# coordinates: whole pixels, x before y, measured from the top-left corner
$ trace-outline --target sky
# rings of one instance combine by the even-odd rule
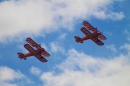
[[[130,23],[130,13],[129,8],[130,0],[0,0],[0,86],[129,86],[130,84]],[[26,42],[26,37],[30,37],[33,39],[43,47],[45,48],[48,53],[50,53],[50,57],[47,57],[48,62],[44,63],[41,62],[33,56],[27,58],[27,60],[22,60],[18,58],[17,52],[27,53],[28,51],[23,47]],[[108,40],[103,40],[104,44],[103,46],[99,46],[90,40],[84,41],[83,45],[75,42],[74,36],[78,36],[82,37],[85,35],[79,29],[84,26],[82,24],[83,21],[88,21],[92,25],[102,32],[102,34],[106,36]]]

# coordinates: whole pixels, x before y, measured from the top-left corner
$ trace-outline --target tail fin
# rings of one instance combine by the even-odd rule
[[[19,58],[26,60],[26,57],[24,57],[24,54],[20,52],[16,53],[18,54]]]
[[[83,43],[83,42],[79,36],[74,36],[76,42],[79,43],[77,42]]]

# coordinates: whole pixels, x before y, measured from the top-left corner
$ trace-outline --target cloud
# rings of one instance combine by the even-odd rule
[[[117,49],[116,49],[114,44],[110,44],[112,45],[106,45],[106,49],[107,48],[115,52],[117,52]]]
[[[43,35],[43,33],[41,32],[47,33],[53,31],[55,31],[59,29],[64,28],[68,30],[72,30],[75,23],[74,22],[74,21],[83,19],[87,19],[93,17],[100,19],[109,19],[120,20],[125,17],[124,16],[123,12],[113,12],[111,8],[108,7],[111,7],[116,1],[115,2],[112,0],[98,0],[94,1],[82,0],[74,0],[76,1],[70,0],[54,0],[56,1],[48,0],[50,1],[44,0],[11,0],[7,1],[4,1],[0,3],[0,31],[1,29],[0,36],[0,42],[7,41],[7,39],[11,41],[15,39],[21,37],[32,36],[38,36]]]
[[[17,45],[17,48],[21,50],[22,51],[18,51],[20,52],[27,53],[29,51],[25,49],[23,44],[21,45]]]
[[[0,23],[0,27],[2,30],[2,32],[0,36],[1,41],[2,39],[7,37],[9,36],[13,37],[18,36],[18,34],[23,36],[24,33],[24,35],[29,34],[38,35],[42,29],[43,27],[46,32],[46,30],[45,28],[49,27],[47,26],[52,26],[51,23],[52,21],[53,23],[52,17],[51,19],[52,13],[48,11],[51,11],[50,5],[51,6],[49,3],[42,0],[40,0],[37,2],[36,0],[30,1],[32,0],[27,1],[23,0],[18,0],[20,1],[5,1],[0,4],[0,12],[1,10],[0,19],[1,19],[0,21],[1,25]],[[47,29],[50,30],[52,29]]]
[[[97,11],[93,13],[93,17],[94,16],[99,19],[109,19],[116,20],[120,20],[125,17],[123,12],[115,13],[117,12],[111,12],[111,10],[108,14],[106,11],[102,10],[101,11]]]
[[[58,42],[52,42],[51,44],[50,42],[51,51],[55,53],[58,52],[64,53],[65,51],[63,47],[61,46],[60,45]]]
[[[41,70],[38,68],[33,66],[29,69],[30,71],[33,75],[37,75],[37,76],[41,74]]]
[[[65,33],[61,35],[60,36],[58,39],[61,40],[65,39],[67,34],[68,33]]]
[[[85,54],[81,52],[77,52],[76,50],[72,49],[68,51],[68,57],[65,61],[58,65],[56,70],[58,70],[61,72],[57,73],[53,71],[54,72],[47,72],[43,74],[42,73],[41,79],[44,83],[44,86],[80,86],[125,86],[129,86],[129,81],[130,77],[129,75],[130,67],[130,63],[129,65],[130,60],[129,58],[123,55],[122,54],[116,57],[114,57],[110,59],[95,57],[90,56]]]
[[[106,31],[105,33],[110,36],[114,35],[111,33],[113,32],[110,32]]]
[[[19,84],[24,86],[25,85],[29,84],[27,83],[32,83],[32,81],[30,80],[23,74],[19,71],[16,71],[8,67],[4,66],[0,66],[0,80],[1,86],[19,86]],[[24,81],[26,83],[21,83]]]
[[[17,72],[11,69],[12,68],[4,67],[0,67],[0,77],[1,75],[0,80],[3,81],[9,81],[7,80],[11,81],[9,80],[19,79],[24,77],[24,75],[19,72]]]
[[[124,44],[124,45],[119,48],[121,49],[125,49],[129,51],[130,51],[130,44],[126,44],[128,43]]]
[[[125,28],[124,32],[127,36],[127,40],[130,41],[130,32],[126,29]]]
[[[42,46],[45,50],[49,50],[48,49],[45,43],[39,43],[41,44],[41,48]]]

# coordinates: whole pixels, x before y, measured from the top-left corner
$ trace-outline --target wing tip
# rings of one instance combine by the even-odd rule
[[[31,39],[31,37],[27,37],[26,40],[27,41]]]
[[[82,27],[80,30],[87,29],[84,27]]]
[[[28,44],[24,44],[24,47],[30,45]]]
[[[103,46],[104,44],[103,42],[102,44],[98,44],[99,46]]]
[[[44,60],[39,60],[42,62],[47,62],[49,61],[44,58]]]
[[[86,19],[84,22],[83,20],[83,24],[88,22],[86,21]]]

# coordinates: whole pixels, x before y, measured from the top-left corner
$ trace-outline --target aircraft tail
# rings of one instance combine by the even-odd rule
[[[77,42],[83,43],[83,42],[79,36],[74,36],[76,42],[79,43]]]
[[[16,53],[18,54],[19,58],[26,60],[26,57],[24,57],[24,54],[20,52]]]

